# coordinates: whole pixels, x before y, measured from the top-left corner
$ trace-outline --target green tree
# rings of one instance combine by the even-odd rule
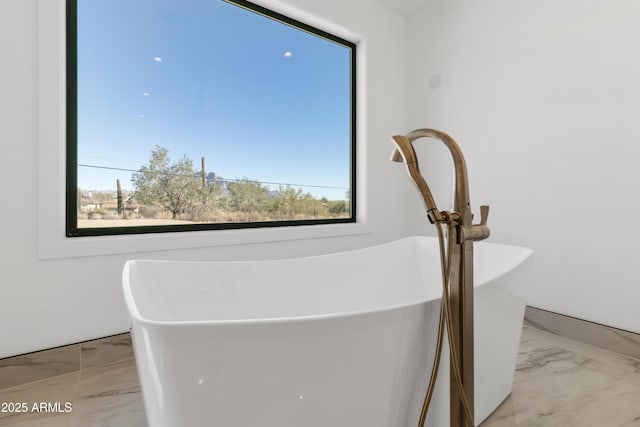
[[[284,187],[280,186],[278,192],[271,200],[269,206],[269,211],[274,214],[282,218],[294,218],[301,215],[305,217],[317,217],[321,215],[324,210],[323,206],[320,201],[316,199],[308,192],[304,193],[302,189],[298,188],[297,190],[289,186]]]
[[[329,212],[334,215],[338,216],[346,214],[348,210],[347,202],[343,200],[340,200],[336,201],[330,201],[329,204]]]
[[[307,216],[318,217],[318,201],[308,192],[300,195],[298,202],[298,213],[301,213]]]
[[[250,180],[248,178],[244,178],[238,181],[230,183],[228,188],[230,193],[228,201],[230,209],[235,211],[239,211],[245,213],[251,213],[260,212],[265,210],[268,198],[268,189],[260,184],[259,182]]]
[[[200,187],[197,173],[194,169],[192,161],[184,156],[179,161],[171,163],[167,149],[156,145],[155,149],[151,151],[151,156],[148,164],[141,167],[138,171],[133,173],[131,181],[135,188],[135,198],[142,204],[160,207],[167,211],[171,212],[173,219],[191,207],[200,200]]]
[[[285,186],[287,187],[280,186],[275,196],[270,202],[269,207],[270,212],[280,217],[292,217],[299,212],[299,208],[298,203],[299,199],[302,194],[302,190],[300,189],[296,190],[290,186]]]

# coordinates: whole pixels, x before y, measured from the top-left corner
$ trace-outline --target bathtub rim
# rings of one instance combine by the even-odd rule
[[[344,312],[290,316],[262,318],[211,320],[154,320],[142,316],[137,307],[129,279],[129,272],[132,266],[138,262],[143,262],[169,264],[233,264],[256,263],[269,263],[279,261],[332,257],[342,254],[355,252],[383,246],[398,242],[411,240],[416,241],[425,239],[438,240],[431,236],[413,235],[375,245],[367,246],[363,248],[334,252],[318,255],[260,260],[206,261],[157,260],[151,259],[131,259],[126,261],[122,273],[122,286],[130,321],[151,326],[175,327],[182,326],[240,325],[261,324],[273,324],[335,319],[350,316],[359,316],[397,310],[421,304],[441,300],[442,290],[439,291],[440,297],[436,298],[413,300],[398,304],[388,305],[378,308],[363,309]],[[515,263],[508,269],[502,271],[485,280],[474,282],[474,289],[495,281],[514,270],[530,257],[534,252],[531,248],[490,242],[476,242],[477,245],[499,246],[512,248],[520,250],[520,255],[515,258]]]
[[[139,312],[135,308],[135,315],[129,310],[130,320],[143,325],[151,326],[174,327],[192,326],[199,327],[209,326],[256,325],[270,325],[290,323],[297,323],[328,320],[350,317],[361,316],[371,314],[375,314],[405,309],[409,307],[441,300],[441,297],[432,299],[414,300],[406,303],[386,306],[381,308],[356,310],[346,312],[277,317],[263,318],[212,320],[155,320],[142,317]]]

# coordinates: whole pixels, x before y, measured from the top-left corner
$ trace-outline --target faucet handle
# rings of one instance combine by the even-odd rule
[[[490,233],[490,229],[486,225],[489,212],[489,206],[485,205],[480,206],[481,216],[481,222],[478,224],[473,224],[469,226],[460,228],[460,241],[463,242],[469,240],[474,241],[478,241],[483,240],[489,237]]]
[[[481,218],[480,225],[484,225],[486,226],[490,207],[487,205],[482,205],[480,206]]]

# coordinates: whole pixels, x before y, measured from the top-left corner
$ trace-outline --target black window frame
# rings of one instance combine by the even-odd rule
[[[349,204],[350,214],[349,218],[335,218],[249,222],[203,223],[183,224],[110,227],[79,228],[77,214],[78,209],[77,184],[78,173],[77,148],[78,141],[77,128],[78,121],[77,110],[77,0],[66,0],[66,200],[65,223],[66,237],[101,236],[215,230],[282,227],[350,223],[357,223],[356,158],[356,116],[356,108],[357,44],[328,32],[246,0],[222,0],[281,23],[344,46],[350,50],[350,94],[351,118],[349,161],[350,165]]]

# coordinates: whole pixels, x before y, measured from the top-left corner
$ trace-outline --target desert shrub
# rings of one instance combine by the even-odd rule
[[[140,215],[145,218],[163,218],[164,214],[164,210],[160,207],[151,205],[149,206],[145,205],[140,207],[139,212]]]

